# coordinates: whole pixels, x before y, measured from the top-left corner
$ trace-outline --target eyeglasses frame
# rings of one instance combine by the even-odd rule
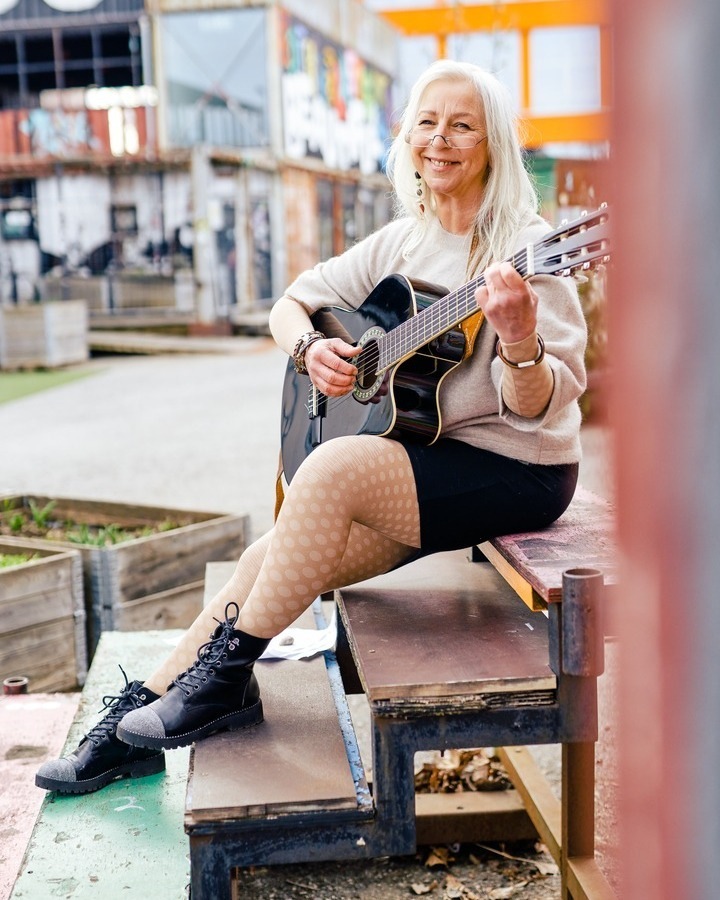
[[[473,144],[466,147],[453,146],[451,142],[453,139],[452,137],[448,138],[444,135],[440,133],[436,133],[429,137],[425,144],[413,144],[411,141],[411,136],[414,129],[410,129],[405,136],[405,141],[409,145],[420,149],[426,147],[434,146],[434,140],[438,137],[442,138],[445,142],[448,148],[461,150],[472,149],[488,138],[487,134],[482,137]]]

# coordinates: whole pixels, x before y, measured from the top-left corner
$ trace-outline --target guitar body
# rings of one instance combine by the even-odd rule
[[[289,483],[302,462],[316,446],[334,437],[361,434],[384,435],[430,444],[437,438],[441,423],[438,401],[438,388],[444,377],[462,360],[465,349],[465,336],[460,328],[454,327],[435,338],[404,360],[378,374],[376,341],[430,306],[447,293],[444,289],[393,274],[380,282],[358,309],[352,312],[336,308],[324,308],[312,316],[313,327],[329,336],[340,336],[349,342],[363,346],[363,352],[353,360],[358,366],[359,372],[352,392],[340,398],[326,397],[313,387],[308,376],[296,373],[292,361],[288,364],[282,393],[281,448],[285,477]]]

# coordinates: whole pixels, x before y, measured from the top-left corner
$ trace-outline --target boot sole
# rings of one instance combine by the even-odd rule
[[[142,760],[122,765],[101,774],[94,778],[71,782],[54,779],[38,775],[35,776],[35,783],[37,787],[50,791],[66,794],[83,794],[97,791],[116,780],[124,778],[139,778],[163,772],[166,768],[164,754],[160,753],[146,760]]]
[[[119,724],[116,733],[118,738],[128,744],[138,747],[152,749],[174,749],[187,746],[214,733],[239,729],[259,724],[263,721],[263,712],[262,701],[258,700],[255,704],[237,713],[229,714],[192,731],[168,737],[156,737],[137,734],[128,731]]]

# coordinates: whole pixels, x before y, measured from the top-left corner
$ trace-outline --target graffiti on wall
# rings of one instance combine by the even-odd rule
[[[37,156],[45,156],[62,157],[78,153],[101,149],[100,144],[93,136],[88,120],[87,113],[83,110],[75,111],[32,109],[23,112],[18,124],[20,132],[29,139],[32,155]]]
[[[341,47],[285,13],[283,20],[283,63],[282,86],[285,151],[289,157],[299,159],[311,156],[321,159],[328,167],[343,170],[358,168],[364,175],[380,171],[386,153],[390,128],[390,99],[391,81],[388,75],[368,65],[352,49]]]
[[[147,147],[146,109],[142,108],[133,109],[111,107],[107,109],[39,109],[0,110],[0,156],[31,155],[36,158],[50,157],[60,159],[109,154],[113,156],[136,155]]]

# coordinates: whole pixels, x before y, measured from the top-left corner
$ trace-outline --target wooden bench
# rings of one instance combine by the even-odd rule
[[[469,553],[438,554],[335,594],[340,617],[337,653],[303,662],[260,663],[258,669],[267,721],[257,729],[211,737],[193,748],[184,823],[189,837],[193,900],[222,900],[231,896],[231,869],[244,866],[413,854],[419,842],[527,837],[528,818],[561,867],[563,899],[609,900],[615,896],[594,860],[594,743],[597,738],[597,677],[603,670],[602,608],[615,572],[611,513],[606,503],[580,490],[564,518],[546,531],[495,540]],[[418,750],[503,746],[502,757],[525,806],[496,809],[494,816],[479,806],[488,797],[466,794],[445,799],[414,794],[413,761]],[[364,691],[370,707],[373,762],[372,791],[366,779],[345,694]],[[557,802],[526,749],[525,744],[562,744],[562,803]]]

